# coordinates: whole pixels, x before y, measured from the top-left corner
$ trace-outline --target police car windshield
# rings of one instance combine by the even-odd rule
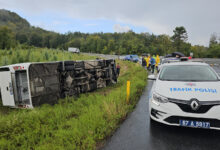
[[[195,65],[174,65],[172,66],[164,66],[162,70],[161,71],[159,78],[160,80],[173,81],[210,81],[218,81],[218,78],[211,68],[209,66]]]

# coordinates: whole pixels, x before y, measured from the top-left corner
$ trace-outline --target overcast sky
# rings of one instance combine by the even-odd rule
[[[176,26],[184,26],[188,33],[188,41],[193,44],[208,45],[210,36],[213,33],[220,34],[220,1],[218,0],[0,0],[0,8],[8,9],[17,13],[29,21],[32,25],[39,26],[46,29],[64,33],[70,31],[91,32],[125,32],[131,29],[137,33],[144,32],[148,32],[156,34],[164,34],[173,35],[173,31]]]

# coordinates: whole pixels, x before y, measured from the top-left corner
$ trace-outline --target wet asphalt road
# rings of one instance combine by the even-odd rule
[[[116,132],[107,142],[103,150],[220,150],[220,131],[216,130],[198,129],[178,127],[174,127],[161,124],[158,123],[150,124],[149,112],[148,103],[147,98],[148,100],[148,94],[151,88],[153,81],[148,81],[148,84],[145,89],[134,111],[128,117]],[[219,66],[214,70],[218,71],[220,70]]]

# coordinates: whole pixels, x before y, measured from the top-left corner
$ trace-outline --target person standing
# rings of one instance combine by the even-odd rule
[[[156,69],[158,73],[158,66],[160,62],[160,58],[158,54],[156,57],[156,66],[155,64],[156,68]]]
[[[154,69],[155,67],[156,61],[154,57],[151,57],[150,61],[151,65],[151,72],[154,73]]]
[[[148,56],[146,60],[146,64],[148,65],[146,65],[148,70],[149,70],[150,62],[150,56]]]
[[[119,76],[120,72],[120,66],[118,62],[116,68],[117,76]]]
[[[155,60],[156,62],[156,56],[154,54],[153,57]]]
[[[142,56],[142,66],[145,67],[146,65],[146,63],[145,56]]]

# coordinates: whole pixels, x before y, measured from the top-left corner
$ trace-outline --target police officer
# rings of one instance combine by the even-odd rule
[[[147,65],[147,69],[150,70],[150,65],[151,67],[150,60],[151,58],[149,54],[146,60]]]
[[[150,61],[151,65],[151,72],[154,73],[154,69],[155,67],[156,61],[154,57],[151,57]]]
[[[146,63],[145,56],[142,56],[142,66],[145,67],[146,65]]]
[[[118,62],[116,68],[117,76],[119,76],[120,72],[120,66]]]
[[[157,71],[158,73],[158,66],[160,62],[160,58],[158,54],[156,57],[156,66],[155,64]]]

